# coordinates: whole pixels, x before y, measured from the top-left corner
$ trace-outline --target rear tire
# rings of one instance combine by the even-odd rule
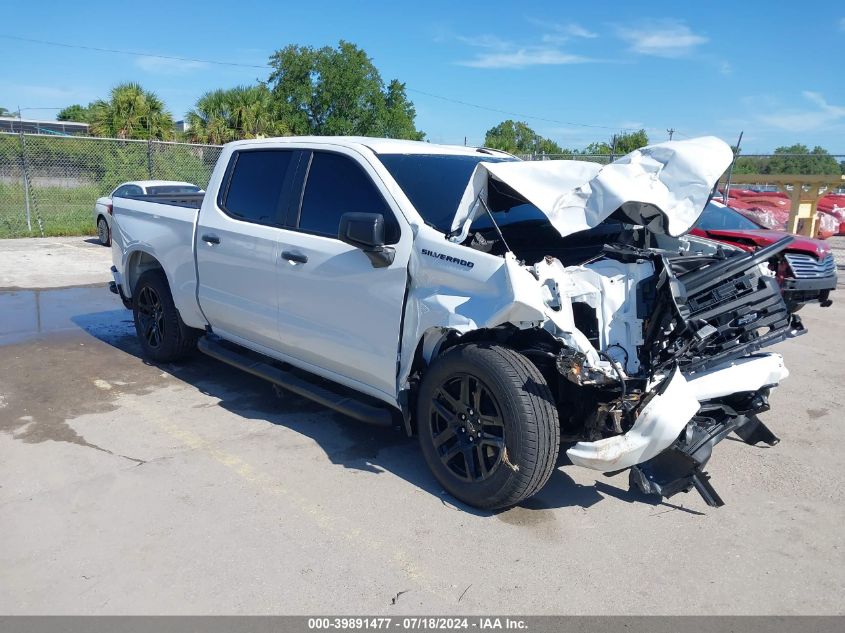
[[[420,444],[425,460],[440,484],[453,496],[470,505],[484,509],[499,509],[514,505],[535,494],[548,480],[556,464],[560,441],[559,421],[553,397],[544,378],[536,366],[516,351],[495,344],[470,344],[451,349],[435,360],[423,377],[417,400],[417,425]]]
[[[190,354],[196,347],[198,332],[183,323],[173,301],[166,276],[161,269],[143,271],[135,285],[132,294],[133,315],[137,334],[145,355],[150,359],[160,362],[169,362],[179,360]]]
[[[103,216],[99,216],[97,223],[98,239],[101,245],[105,246],[109,246],[111,242],[110,235],[110,230],[108,224],[106,220]]]

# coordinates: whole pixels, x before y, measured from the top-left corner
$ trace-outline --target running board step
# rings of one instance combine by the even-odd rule
[[[240,352],[206,335],[198,340],[197,348],[205,354],[225,363],[264,379],[287,390],[362,422],[379,426],[389,427],[394,425],[394,416],[387,407],[375,406],[326,388],[256,358],[252,352]]]

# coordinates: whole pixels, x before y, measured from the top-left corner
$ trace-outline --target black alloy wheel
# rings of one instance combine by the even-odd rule
[[[144,286],[138,294],[137,303],[138,317],[140,324],[141,333],[151,349],[159,349],[166,333],[166,328],[164,316],[164,310],[158,293],[151,286]]]
[[[468,374],[456,374],[443,381],[432,397],[431,420],[427,426],[441,462],[459,479],[471,482],[482,481],[493,475],[502,462],[505,449],[505,430],[500,408],[488,386],[479,379]]]
[[[557,407],[544,376],[530,360],[515,350],[493,343],[480,342],[454,346],[436,357],[425,370],[417,392],[415,422],[423,457],[438,482],[454,497],[477,508],[498,509],[514,505],[538,492],[551,476],[557,460],[560,434]]]
[[[161,269],[150,269],[142,273],[132,287],[132,307],[136,332],[145,356],[157,362],[170,362],[185,358],[195,349],[198,336],[201,335],[201,331],[190,328],[183,322],[173,300],[167,278]]]

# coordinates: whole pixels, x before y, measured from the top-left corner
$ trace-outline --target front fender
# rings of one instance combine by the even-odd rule
[[[417,237],[409,262],[409,286],[405,309],[400,368],[398,379],[399,392],[406,388],[416,350],[426,336],[439,338],[449,331],[465,334],[475,330],[509,324],[522,328],[539,326],[546,320],[545,307],[540,286],[531,273],[518,263],[512,253],[502,258],[448,242],[443,235],[424,226]]]

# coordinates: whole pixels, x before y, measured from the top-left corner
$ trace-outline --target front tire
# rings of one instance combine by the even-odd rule
[[[143,272],[134,287],[132,300],[134,321],[137,334],[145,355],[150,359],[160,362],[169,362],[179,360],[190,354],[196,347],[197,331],[186,326],[182,321],[173,301],[166,276],[160,268]]]
[[[100,216],[97,222],[97,229],[98,239],[101,245],[105,246],[109,246],[111,242],[110,235],[110,231],[108,223],[104,217]]]
[[[423,377],[417,400],[417,425],[420,444],[425,460],[440,484],[456,498],[472,506],[484,509],[499,509],[514,505],[535,494],[548,480],[556,464],[560,440],[559,420],[553,397],[544,378],[536,366],[516,351],[495,344],[468,344],[451,349],[435,360]]]

